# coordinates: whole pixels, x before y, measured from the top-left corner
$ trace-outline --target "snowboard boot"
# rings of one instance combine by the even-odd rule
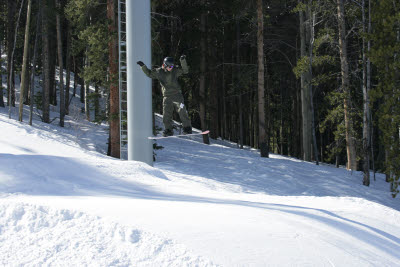
[[[170,129],[165,129],[163,132],[163,136],[165,137],[172,136],[173,135],[173,131]]]
[[[192,127],[188,126],[189,127],[184,127],[183,129],[183,133],[186,134],[192,134]]]

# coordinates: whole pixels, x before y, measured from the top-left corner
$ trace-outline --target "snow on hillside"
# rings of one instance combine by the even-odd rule
[[[57,127],[57,120],[48,125],[35,120],[33,127],[27,125],[25,117],[23,124],[8,118],[8,108],[0,108],[0,265],[10,266],[23,265],[31,266],[46,265],[75,266],[400,266],[400,200],[391,198],[388,186],[381,174],[367,187],[361,185],[362,174],[328,166],[318,166],[295,159],[272,154],[270,158],[260,158],[256,151],[236,149],[234,145],[218,140],[211,140],[211,145],[203,145],[200,137],[191,137],[164,139],[157,141],[164,149],[158,150],[154,168],[139,162],[123,161],[105,156],[107,137],[107,125],[93,125],[82,118],[79,101],[75,100],[71,115],[66,117],[65,128]]]

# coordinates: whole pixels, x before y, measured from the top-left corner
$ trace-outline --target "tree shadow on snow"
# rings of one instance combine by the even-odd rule
[[[384,180],[384,176],[378,176],[376,183],[372,178],[370,187],[362,186],[362,172],[350,172],[344,169],[331,166],[318,165],[292,158],[271,154],[271,158],[261,158],[258,152],[231,148],[220,144],[208,145],[201,144],[201,137],[193,140],[179,139],[160,140],[160,144],[165,148],[158,153],[157,168],[172,172],[176,176],[188,180],[193,180],[200,183],[208,183],[208,181],[215,181],[229,185],[240,186],[240,192],[253,193],[262,193],[270,195],[283,196],[352,197],[363,198],[386,205],[400,210],[399,202],[391,198],[388,185]]]
[[[26,155],[0,154],[0,192],[7,193],[21,193],[31,195],[58,196],[89,196],[108,195],[129,197],[136,196],[149,196],[156,195],[161,193],[146,189],[146,186],[134,181],[138,176],[148,177],[150,175],[161,179],[168,180],[161,172],[152,168],[143,166],[133,169],[132,180],[129,176],[122,180],[106,173],[108,169],[104,169],[100,161],[96,168],[72,158],[46,155]],[[115,164],[119,164],[123,161],[115,160]]]

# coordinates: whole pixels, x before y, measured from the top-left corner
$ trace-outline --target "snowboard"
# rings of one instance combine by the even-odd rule
[[[148,139],[154,140],[170,138],[176,138],[188,136],[203,135],[208,134],[209,132],[209,130],[199,133],[185,134],[184,134],[168,136],[162,136],[148,137]]]

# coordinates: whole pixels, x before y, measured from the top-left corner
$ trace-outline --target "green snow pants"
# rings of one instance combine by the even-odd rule
[[[163,98],[163,121],[165,129],[169,129],[172,130],[172,122],[173,114],[174,110],[178,113],[182,123],[183,127],[191,127],[191,122],[188,115],[182,94],[179,94],[181,93],[166,97]]]

